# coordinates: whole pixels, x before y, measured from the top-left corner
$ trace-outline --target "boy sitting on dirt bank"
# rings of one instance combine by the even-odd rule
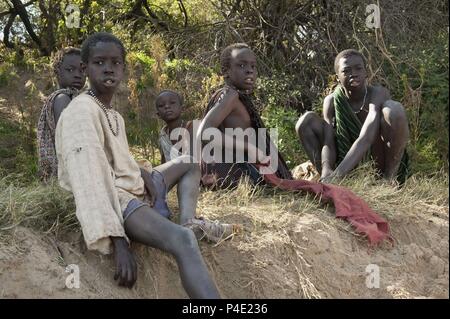
[[[202,181],[212,188],[225,188],[234,187],[242,177],[246,176],[254,184],[258,185],[263,183],[269,186],[296,192],[304,191],[312,193],[323,201],[334,203],[336,216],[340,218],[344,218],[354,225],[358,231],[366,234],[373,245],[389,237],[389,227],[386,221],[371,210],[369,206],[363,200],[347,189],[333,185],[303,180],[294,180],[285,162],[270,137],[258,112],[253,103],[252,92],[254,88],[257,76],[257,63],[255,54],[246,44],[238,43],[226,47],[221,54],[221,64],[225,82],[225,86],[214,93],[208,104],[204,117],[198,129],[196,141],[201,143],[208,142],[201,152],[202,166]],[[211,150],[221,155],[210,157]]]
[[[61,113],[82,88],[85,84],[86,78],[81,69],[81,64],[80,49],[76,48],[66,48],[57,52],[53,65],[53,69],[57,79],[58,89],[47,97],[42,108],[37,127],[38,161],[38,175],[44,182],[53,177],[57,177],[57,159],[55,149],[55,128]]]
[[[228,46],[222,52],[220,59],[222,73],[224,77],[225,85],[214,93],[210,99],[196,137],[201,140],[205,130],[216,127],[220,132],[223,139],[213,139],[210,143],[218,143],[217,147],[222,147],[222,158],[217,161],[202,164],[202,180],[205,186],[217,188],[232,188],[238,185],[241,178],[247,176],[253,184],[262,184],[262,177],[254,164],[269,161],[270,156],[276,157],[277,167],[276,174],[279,178],[292,179],[292,176],[284,160],[275,147],[271,147],[272,142],[269,136],[260,129],[266,128],[254,104],[252,95],[257,77],[257,65],[256,56],[246,43],[237,43]],[[257,137],[261,133],[265,144],[261,145],[238,138],[226,145],[226,129],[251,129]],[[232,150],[234,159],[236,152],[244,151],[244,162],[234,161],[230,163],[226,161],[224,155],[227,151]],[[273,154],[269,154],[269,150],[273,150]]]
[[[390,93],[386,88],[367,84],[367,74],[365,60],[361,53],[353,49],[341,51],[336,57],[334,66],[337,79],[339,84],[333,93],[325,98],[323,104],[323,120],[315,112],[308,112],[301,116],[296,125],[296,131],[309,158],[321,175],[321,181],[330,182],[333,178],[345,176],[362,161],[371,157],[375,161],[376,167],[386,179],[392,180],[396,178],[401,185],[408,175],[408,157],[405,150],[409,134],[408,124],[405,111],[402,105],[398,102],[391,100]]]
[[[190,161],[188,156],[183,156],[147,171],[140,168],[129,152],[123,117],[111,107],[111,101],[124,75],[125,49],[121,41],[110,33],[94,33],[84,41],[81,49],[82,67],[89,79],[90,90],[76,97],[61,115],[56,131],[56,148],[58,160],[60,186],[74,193],[76,205],[76,214],[81,226],[88,249],[97,250],[105,254],[114,252],[116,270],[114,278],[119,280],[119,285],[132,287],[137,279],[137,266],[129,245],[130,239],[172,254],[178,264],[182,283],[188,295],[192,298],[220,298],[219,291],[210,276],[200,251],[194,232],[199,228],[191,223],[189,228],[174,223],[168,219],[170,214],[166,201],[167,191],[177,184],[181,223],[189,224],[194,219],[199,189],[200,172],[198,166]]]

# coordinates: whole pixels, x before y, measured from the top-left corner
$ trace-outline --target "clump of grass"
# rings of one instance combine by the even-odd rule
[[[36,180],[25,184],[23,181],[23,177],[18,174],[11,175],[0,177],[0,232],[6,232],[20,225],[48,233],[58,234],[60,232],[65,232],[79,227],[75,214],[75,205],[73,195],[59,187],[56,179],[45,185]]]
[[[371,163],[369,162],[355,169],[348,177],[340,181],[340,184],[350,189],[366,201],[376,211],[387,217],[392,217],[402,215],[417,215],[429,212],[429,207],[448,209],[449,199],[449,180],[448,173],[443,170],[431,176],[427,176],[420,174],[414,174],[407,179],[404,185],[400,187],[396,184],[383,179],[377,178],[375,171]]]

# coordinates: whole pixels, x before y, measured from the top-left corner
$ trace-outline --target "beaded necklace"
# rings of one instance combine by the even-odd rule
[[[116,130],[115,132],[113,128],[110,119],[108,115],[108,110],[104,103],[99,100],[93,92],[92,90],[88,90],[88,92],[87,92],[96,102],[99,105],[103,111],[107,119],[110,129],[114,136],[118,136],[119,130],[119,126],[117,113],[116,112],[112,113],[114,114],[114,119],[116,123]]]
[[[365,106],[366,99],[367,95],[367,84],[365,87],[365,93],[362,105],[361,106],[358,111],[352,111],[356,114],[359,114],[363,109]]]

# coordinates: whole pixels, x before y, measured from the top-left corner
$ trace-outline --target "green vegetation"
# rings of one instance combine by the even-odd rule
[[[212,90],[221,84],[218,60],[221,49],[231,42],[247,42],[257,53],[259,77],[256,100],[268,127],[277,127],[279,131],[279,147],[291,167],[307,159],[294,132],[295,121],[307,110],[321,112],[323,96],[334,84],[333,60],[337,51],[351,47],[359,49],[368,60],[370,81],[387,85],[394,99],[402,102],[408,112],[411,134],[408,148],[411,154],[413,173],[433,174],[441,169],[448,171],[448,2],[441,0],[425,5],[417,0],[405,2],[380,1],[381,13],[381,29],[367,29],[365,5],[358,2],[317,2],[288,0],[280,1],[197,0],[183,1],[156,0],[70,1],[80,9],[81,28],[69,28],[65,19],[66,1],[50,0],[45,2],[26,1],[1,2],[0,7],[0,28],[6,32],[0,44],[0,111],[15,115],[14,122],[21,129],[2,129],[0,152],[1,158],[16,158],[15,162],[6,168],[32,174],[35,170],[34,130],[42,98],[54,89],[50,64],[52,54],[65,45],[79,46],[87,34],[101,30],[113,32],[123,40],[128,51],[127,62],[127,78],[123,89],[120,109],[125,117],[131,149],[154,163],[158,162],[157,138],[161,124],[154,115],[154,98],[159,90],[167,88],[179,91],[185,98],[185,119],[201,118]],[[30,22],[30,26],[18,15],[12,20],[8,19],[19,10],[18,3],[23,3]],[[13,138],[18,146],[11,148],[6,140]],[[23,89],[28,77],[33,77],[31,84]]]

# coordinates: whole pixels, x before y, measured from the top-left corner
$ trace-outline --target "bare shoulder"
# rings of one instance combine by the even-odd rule
[[[225,89],[216,96],[214,106],[210,109],[209,113],[215,114],[218,112],[222,113],[223,112],[229,113],[233,111],[239,104],[240,103],[239,96],[238,92],[236,90],[232,89]]]
[[[55,97],[53,101],[53,114],[55,122],[56,123],[57,123],[59,119],[61,114],[71,102],[71,100],[70,96],[69,96],[64,93],[61,93],[56,96]]]
[[[237,91],[233,89],[225,89],[220,95],[217,100],[216,105],[220,104],[221,105],[229,107],[232,107],[238,103],[239,103],[239,95]]]
[[[334,116],[334,99],[333,94],[329,94],[324,98],[323,107],[323,112],[324,118],[330,118]]]
[[[239,96],[237,92],[233,89],[225,88],[220,91],[215,93],[212,98],[212,102],[209,103],[214,103],[210,108],[207,113],[202,120],[201,131],[206,128],[213,127],[219,127],[227,117],[239,108]]]
[[[53,104],[54,108],[64,108],[70,103],[71,99],[68,95],[64,93],[59,93],[54,99],[54,100]]]

